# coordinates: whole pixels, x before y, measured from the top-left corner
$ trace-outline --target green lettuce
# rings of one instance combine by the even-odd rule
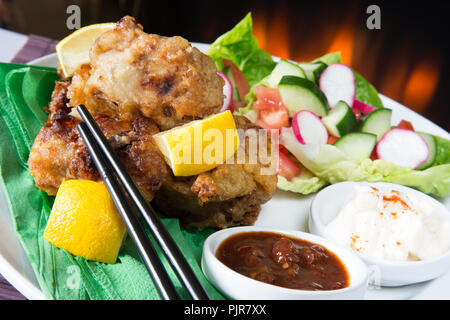
[[[360,101],[377,108],[382,108],[384,107],[382,102],[377,91],[374,86],[369,83],[365,78],[355,71],[353,70],[355,77],[356,93],[355,98]]]
[[[436,154],[436,158],[432,166],[437,166],[443,164],[449,164],[450,162],[450,141],[446,139],[442,138],[438,136],[434,136],[436,143],[436,149],[437,147]]]
[[[223,59],[231,60],[244,74],[249,82],[250,86],[253,85],[269,74],[270,74],[276,64],[268,53],[259,48],[257,40],[253,33],[251,13],[248,13],[234,28],[219,37],[211,46],[207,53],[216,64],[219,70],[223,70]]]
[[[278,180],[277,187],[282,190],[294,192],[304,194],[310,194],[316,192],[326,185],[328,184],[326,180],[322,178],[318,177],[313,174],[303,166],[300,163],[299,166],[302,170],[300,175],[290,180],[287,179],[282,176],[278,176]]]
[[[385,160],[375,160],[365,159],[359,162],[350,159],[340,150],[332,145],[321,145],[316,152],[311,152],[306,149],[300,149],[295,152],[296,158],[309,170],[314,174],[331,184],[346,181],[390,182],[415,188],[425,193],[441,196],[450,195],[450,164],[444,164],[432,167],[422,171],[401,167]]]
[[[341,56],[340,52],[335,52],[331,53],[328,53],[312,61],[311,63],[321,62],[326,64],[329,65],[336,63],[340,63],[341,61]]]

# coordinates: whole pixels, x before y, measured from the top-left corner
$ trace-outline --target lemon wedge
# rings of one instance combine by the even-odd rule
[[[91,46],[100,35],[105,32],[113,29],[117,25],[114,23],[102,23],[100,24],[94,24],[79,29],[63,39],[56,46],[56,51],[60,67],[65,77],[69,77],[73,75],[76,70],[80,68],[80,66],[89,62],[89,51]]]
[[[87,259],[111,264],[115,262],[126,231],[126,228],[105,185],[101,183],[87,180],[66,180],[61,185],[57,193],[54,203],[43,237],[57,247],[64,249],[73,255],[83,257]]]
[[[235,153],[239,146],[239,138],[234,119],[231,112],[227,111],[211,116],[201,120],[196,120],[175,128],[156,134],[153,136],[166,161],[171,168],[175,176],[189,176],[199,174],[210,170],[222,164]]]

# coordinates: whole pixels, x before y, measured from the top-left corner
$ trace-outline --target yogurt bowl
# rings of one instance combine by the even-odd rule
[[[269,300],[342,299],[363,299],[366,291],[367,279],[367,269],[365,264],[354,254],[348,249],[334,244],[318,236],[303,232],[297,231],[289,231],[274,229],[265,227],[247,226],[249,227],[236,227],[222,230],[214,233],[206,239],[204,244],[201,265],[203,272],[209,281],[220,291],[229,298],[239,300]],[[239,234],[252,232],[268,232],[282,235],[320,245],[335,254],[346,268],[349,278],[349,285],[345,288],[333,290],[306,290],[292,289],[270,284],[250,278],[235,271],[230,268],[223,263],[216,257],[216,253],[221,244],[230,237]]]
[[[427,201],[432,207],[433,211],[432,213],[435,218],[444,221],[450,221],[450,214],[447,208],[437,200],[423,193],[408,187],[387,183],[343,182],[328,186],[318,193],[311,204],[309,220],[309,231],[314,234],[318,235],[336,243],[336,238],[327,231],[327,225],[337,216],[339,212],[348,202],[352,200],[355,194],[355,184],[364,184],[376,188],[382,192],[388,192],[392,190],[397,190],[401,192],[410,192],[415,195],[419,201]],[[448,271],[450,268],[450,250],[448,250],[439,257],[427,260],[413,261],[394,261],[377,258],[364,254],[355,251],[356,254],[366,263],[374,278],[370,280],[382,286],[399,286],[422,282],[436,278]]]

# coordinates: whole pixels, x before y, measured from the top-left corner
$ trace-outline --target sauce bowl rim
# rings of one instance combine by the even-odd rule
[[[217,231],[212,234],[205,240],[202,255],[202,270],[204,267],[204,263],[207,263],[206,255],[213,260],[215,264],[228,272],[232,272],[236,276],[240,277],[257,285],[267,287],[268,290],[274,290],[274,295],[278,292],[288,293],[294,295],[335,295],[347,292],[358,288],[363,284],[367,286],[368,271],[366,265],[355,253],[343,246],[338,245],[320,236],[314,234],[296,230],[288,230],[259,226],[239,226]],[[342,289],[328,290],[309,290],[288,288],[263,282],[258,280],[253,279],[237,272],[227,266],[216,257],[216,253],[221,244],[227,239],[234,235],[248,232],[269,232],[288,236],[320,245],[335,254],[346,268],[349,278],[349,285]],[[358,276],[352,269],[359,269],[361,275]],[[222,239],[218,240],[223,234],[225,234]],[[349,267],[352,263],[352,268]]]

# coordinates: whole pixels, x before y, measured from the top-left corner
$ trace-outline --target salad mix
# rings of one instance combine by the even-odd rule
[[[257,40],[252,33],[252,19],[250,13],[231,30],[218,38],[210,47],[208,54],[216,64],[227,84],[224,89],[228,102],[223,106],[236,114],[243,115],[262,128],[279,131],[280,139],[278,185],[280,189],[306,194],[314,192],[326,185],[343,181],[383,181],[406,185],[434,195],[450,195],[450,141],[424,132],[415,132],[413,123],[403,120],[398,123],[392,123],[392,110],[385,108],[375,88],[361,75],[341,62],[340,52],[329,53],[310,62],[294,62],[282,59],[276,60],[258,46]]]

